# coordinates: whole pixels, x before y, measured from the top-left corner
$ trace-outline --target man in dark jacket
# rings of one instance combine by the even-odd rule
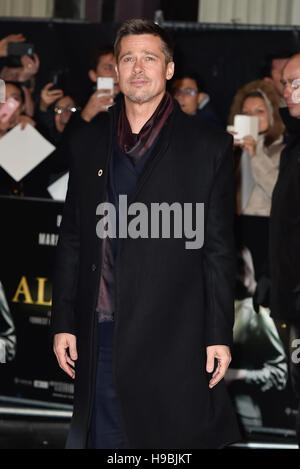
[[[291,329],[290,367],[292,381],[297,398],[300,399],[300,368],[298,351],[300,342],[300,229],[300,116],[299,86],[296,80],[300,78],[300,53],[290,59],[283,70],[282,81],[284,89],[284,96],[288,109],[288,114],[285,108],[281,114],[287,129],[288,137],[288,143],[281,155],[279,176],[273,192],[270,222],[270,265],[271,287],[271,310],[273,317],[287,322]],[[300,408],[297,419],[297,429],[298,445],[300,442]]]
[[[210,96],[203,90],[205,89],[200,77],[195,72],[189,73],[187,72],[177,76],[172,85],[172,93],[174,97],[178,101],[182,111],[190,115],[195,115],[199,121],[211,124],[220,128],[224,128],[210,100]]]
[[[235,273],[233,231],[233,191],[232,138],[221,131],[200,126],[198,121],[184,114],[166,91],[166,80],[172,79],[174,68],[171,42],[166,32],[150,21],[129,19],[119,30],[115,45],[119,84],[124,96],[108,113],[100,113],[96,120],[83,124],[70,141],[71,164],[69,185],[59,239],[53,289],[52,331],[54,335],[54,350],[61,368],[75,379],[74,411],[67,443],[67,448],[220,448],[239,439],[237,423],[223,378],[231,358],[233,315],[233,296]],[[164,216],[162,230],[153,220],[152,213],[159,208]],[[197,229],[193,232],[189,225],[192,220]],[[147,228],[150,209],[151,231]],[[171,210],[174,217],[174,229],[171,225]]]

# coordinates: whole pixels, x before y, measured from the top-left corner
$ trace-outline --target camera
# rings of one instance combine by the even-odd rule
[[[22,65],[21,62],[21,57],[25,55],[27,55],[31,58],[33,58],[34,50],[34,45],[30,43],[17,43],[12,42],[8,43],[7,53],[8,59],[8,65],[12,67],[18,67]]]

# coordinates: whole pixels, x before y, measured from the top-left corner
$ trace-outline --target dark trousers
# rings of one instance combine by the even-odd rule
[[[112,373],[112,357],[114,322],[103,322],[98,325],[98,357],[96,381],[93,410],[90,430],[89,449],[126,449],[125,439],[123,434],[120,421],[118,404],[116,394],[113,386]]]

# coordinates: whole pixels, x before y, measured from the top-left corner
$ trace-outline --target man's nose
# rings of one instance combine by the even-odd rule
[[[138,58],[134,61],[133,69],[135,73],[139,73],[143,71],[143,67],[142,60]]]
[[[289,100],[292,94],[292,91],[290,86],[286,86],[283,91],[283,96],[285,100]]]

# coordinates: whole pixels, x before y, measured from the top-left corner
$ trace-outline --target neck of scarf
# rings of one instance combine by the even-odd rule
[[[174,105],[171,95],[167,92],[166,92],[160,103],[155,111],[148,121],[144,125],[138,135],[133,134],[126,114],[125,103],[123,102],[119,115],[118,122],[118,143],[121,151],[127,155],[135,166],[138,161],[152,146],[173,109]]]

